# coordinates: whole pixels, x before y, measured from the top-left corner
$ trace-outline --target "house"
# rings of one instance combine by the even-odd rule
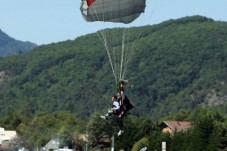
[[[167,133],[167,132],[171,134],[173,134],[175,132],[180,132],[188,130],[189,128],[193,126],[193,122],[187,121],[163,121],[160,125],[160,127],[163,133]]]
[[[0,148],[8,148],[9,144],[10,146],[11,141],[15,139],[17,136],[17,135],[16,131],[6,131],[4,128],[0,127]]]
[[[52,149],[54,150],[58,150],[59,148],[60,143],[58,139],[54,139],[50,140],[44,147],[43,150],[48,151]]]
[[[16,131],[7,131],[3,128],[0,127],[0,144],[2,144],[2,142],[6,141],[10,141],[14,139],[14,137],[15,139],[17,135]]]

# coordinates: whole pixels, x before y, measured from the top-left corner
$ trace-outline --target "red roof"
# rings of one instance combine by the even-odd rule
[[[192,122],[186,121],[163,121],[161,125],[162,127],[163,125],[163,124],[167,126],[172,129],[172,130],[177,132],[184,131],[191,127],[193,124]]]

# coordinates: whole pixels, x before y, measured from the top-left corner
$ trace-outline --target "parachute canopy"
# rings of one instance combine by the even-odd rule
[[[86,21],[92,22],[96,21],[113,22],[123,23],[127,24],[130,23],[140,16],[141,13],[144,12],[145,6],[145,0],[82,0],[81,7],[81,12]]]

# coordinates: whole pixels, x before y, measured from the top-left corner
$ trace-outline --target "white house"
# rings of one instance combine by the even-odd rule
[[[17,137],[17,135],[16,131],[6,131],[4,128],[0,127],[0,150],[5,148],[9,148],[11,144],[11,141]]]
[[[4,128],[0,127],[0,144],[2,144],[2,142],[6,141],[10,141],[15,138],[17,137],[17,135],[16,131],[6,131]]]

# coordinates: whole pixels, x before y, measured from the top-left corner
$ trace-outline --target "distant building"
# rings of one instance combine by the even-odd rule
[[[86,134],[80,134],[78,139],[85,142],[89,142],[88,139],[88,135]]]
[[[12,140],[13,141],[15,138],[16,140],[17,135],[16,131],[6,131],[4,128],[0,127],[0,147],[1,149],[8,148],[9,148],[9,146]]]
[[[50,149],[54,150],[58,150],[59,148],[60,143],[58,139],[54,139],[50,140],[44,147],[44,150],[47,151],[52,150]]]
[[[44,147],[42,147],[41,151],[47,151],[51,150],[58,151],[74,151],[72,149],[68,149],[68,147],[60,148],[59,147],[60,144],[59,139],[54,139],[50,140]]]
[[[160,125],[160,127],[163,133],[167,133],[167,132],[171,134],[173,134],[175,132],[180,132],[188,130],[189,128],[193,126],[193,122],[187,121],[163,121]]]
[[[3,128],[0,127],[0,143],[1,145],[3,141],[10,141],[15,138],[17,137],[17,135],[16,131],[7,131]]]

